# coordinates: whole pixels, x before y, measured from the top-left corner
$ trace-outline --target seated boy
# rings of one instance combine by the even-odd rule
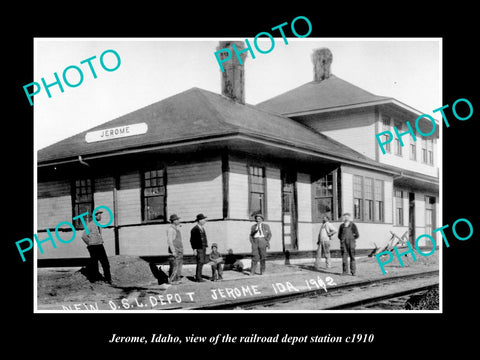
[[[211,265],[212,271],[212,281],[222,280],[223,279],[222,274],[223,276],[223,259],[221,255],[218,251],[218,247],[216,243],[213,243],[211,247],[211,252],[209,255],[209,260],[210,260],[208,264]]]

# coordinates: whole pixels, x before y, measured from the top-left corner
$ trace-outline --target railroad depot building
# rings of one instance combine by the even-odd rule
[[[418,134],[416,143],[404,135],[405,146],[401,147],[398,140],[391,142],[385,155],[381,153],[374,135],[393,126],[406,130],[405,122],[414,123],[420,112],[392,98],[374,95],[330,73],[331,53],[326,61],[314,59],[314,80],[255,106],[244,103],[244,68],[233,56],[221,76],[222,95],[195,87],[115,119],[42,149],[37,153],[37,232],[39,239],[46,238],[46,229],[54,229],[58,224],[101,205],[108,206],[114,214],[113,223],[102,231],[108,255],[133,255],[153,257],[167,255],[166,231],[169,217],[173,212],[181,216],[181,229],[186,256],[193,254],[189,241],[195,215],[202,212],[209,218],[206,227],[209,243],[218,242],[220,252],[225,253],[230,248],[236,253],[250,253],[249,232],[255,212],[262,212],[273,233],[269,254],[281,255],[288,250],[291,255],[309,255],[315,250],[322,217],[328,215],[338,230],[343,212],[350,212],[360,232],[357,249],[370,249],[388,238],[390,229],[399,235],[410,229],[410,240],[439,226],[438,132],[425,139]],[[57,241],[57,248],[52,251],[50,243],[43,243],[44,253],[37,252],[39,263],[55,260],[87,258],[89,253],[79,235],[83,227],[78,219],[76,240],[66,244]],[[333,237],[332,249],[339,249],[338,237]],[[427,120],[424,125],[426,134],[432,127]],[[104,213],[103,223],[108,221],[108,214]]]

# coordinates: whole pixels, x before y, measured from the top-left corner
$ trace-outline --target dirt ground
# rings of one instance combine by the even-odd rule
[[[101,282],[90,283],[79,268],[38,268],[37,273],[37,309],[42,310],[108,310],[119,309],[142,310],[175,309],[201,306],[217,301],[236,301],[236,296],[219,298],[223,289],[247,288],[254,292],[247,295],[256,296],[255,290],[262,296],[273,296],[279,290],[278,283],[290,284],[298,291],[308,290],[308,281],[322,277],[328,284],[328,277],[337,285],[345,283],[438,269],[439,265],[438,251],[429,257],[418,256],[415,262],[411,259],[403,262],[405,266],[401,266],[396,258],[384,267],[388,273],[383,275],[375,258],[361,257],[357,259],[357,276],[341,276],[341,259],[332,259],[332,268],[316,270],[313,266],[313,259],[293,259],[290,265],[285,265],[283,260],[267,261],[267,274],[260,276],[249,276],[249,272],[224,271],[224,281],[197,283],[191,280],[195,270],[195,265],[184,265],[182,284],[170,286],[159,285],[152,273],[148,263],[138,257],[121,255],[109,257],[113,283],[112,285]],[[210,266],[204,266],[203,276],[207,279],[211,276]],[[168,265],[161,265],[163,271],[168,272]]]

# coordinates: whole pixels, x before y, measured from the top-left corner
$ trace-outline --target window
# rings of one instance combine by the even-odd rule
[[[387,116],[382,116],[383,127],[383,131],[390,131],[391,123],[391,118]],[[391,142],[386,142],[388,141],[390,137],[386,134],[387,135],[382,135],[385,150],[387,153],[391,153]]]
[[[373,178],[354,175],[353,180],[353,205],[354,219],[370,222],[384,222],[384,184],[383,180],[378,180]]]
[[[391,118],[388,116],[382,116],[383,128],[385,130],[390,130],[391,122]]]
[[[422,148],[422,163],[427,163],[427,139],[423,137],[422,138],[421,142]]]
[[[363,180],[362,176],[354,175],[353,180],[353,190],[354,212],[354,219],[360,220],[362,219],[363,207],[363,190],[362,192],[363,184]]]
[[[265,201],[265,169],[262,167],[249,166],[249,212],[251,215],[257,213],[261,213],[265,215],[265,208],[266,210]],[[284,198],[283,206],[287,205]]]
[[[416,144],[415,142],[410,144],[410,160],[416,161],[417,159],[416,153],[417,149]]]
[[[93,198],[93,194],[92,179],[82,179],[80,180],[76,180],[74,184],[74,217],[86,212],[91,216],[94,208]],[[75,227],[82,227],[81,218],[74,220]]]
[[[334,189],[335,189],[333,172],[327,175],[322,177],[315,182],[314,183],[314,217],[316,221],[321,221],[323,216],[327,216],[332,220],[334,216]]]
[[[142,191],[143,197],[143,218],[145,221],[166,220],[166,192],[165,173],[165,169],[159,169],[155,170],[151,170],[143,172],[143,187]]]
[[[364,187],[365,208],[365,213],[364,220],[367,221],[373,221],[373,206],[374,202],[373,191],[373,179],[371,178],[366,177],[365,180],[364,184],[365,188]]]
[[[394,140],[395,150],[395,155],[402,156],[402,147],[400,143],[400,141],[398,137],[395,137]],[[398,121],[395,121],[395,126],[398,130],[399,134],[402,130],[402,123]]]
[[[375,221],[382,222],[384,221],[384,203],[383,188],[384,188],[382,180],[375,180],[374,196],[375,202]]]
[[[395,219],[396,225],[400,225],[403,226],[404,224],[403,209],[403,191],[401,190],[395,189],[394,197],[395,203]]]
[[[427,140],[427,144],[428,162],[426,162],[430,165],[433,165],[434,161],[433,160],[433,149],[434,139],[432,138]]]

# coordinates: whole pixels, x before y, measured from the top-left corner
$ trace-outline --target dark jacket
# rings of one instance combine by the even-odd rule
[[[270,241],[272,234],[269,225],[266,224],[262,222],[262,230],[266,241]],[[257,231],[257,224],[254,224],[251,228],[250,236],[250,240],[253,241],[254,236]]]
[[[341,224],[339,228],[338,237],[340,241],[345,240],[353,240],[358,238],[359,236],[358,230],[356,226],[353,222],[350,222],[350,224],[347,228],[344,223]]]
[[[191,229],[191,233],[190,242],[193,250],[194,249],[198,249],[207,248],[208,246],[207,237],[205,231],[202,231],[198,225],[198,224]]]

